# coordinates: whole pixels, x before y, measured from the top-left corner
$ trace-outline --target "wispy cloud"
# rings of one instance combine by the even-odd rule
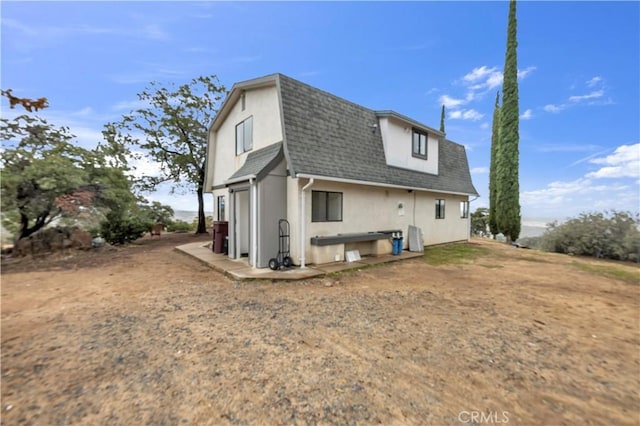
[[[597,90],[585,95],[578,95],[570,96],[569,99],[570,102],[581,102],[585,100],[597,98],[601,98],[604,94],[604,90]]]
[[[590,159],[589,163],[604,166],[599,169],[586,175],[587,178],[633,178],[640,179],[640,142],[632,145],[624,145],[617,147],[613,153],[605,157],[595,158]]]
[[[586,82],[588,88],[589,87],[594,87],[598,85],[603,81],[602,77],[598,76],[595,76]]]
[[[444,105],[445,105],[446,108],[454,108],[465,104],[467,102],[463,99],[458,99],[451,97],[448,95],[443,95],[439,97],[439,102]]]
[[[473,102],[481,100],[489,93],[499,89],[503,82],[503,72],[496,66],[491,67],[486,65],[482,65],[473,69],[454,82],[454,86],[462,86],[464,89],[464,96],[455,96],[445,93],[438,97],[438,102],[451,110],[448,116],[453,119],[478,120],[485,116],[474,109],[463,109],[463,107]],[[524,79],[533,72],[537,67],[531,66],[518,71],[518,75],[519,79]],[[431,89],[429,93],[434,92]]]
[[[567,216],[595,209],[613,209],[637,212],[640,201],[640,143],[628,145],[619,145],[610,155],[602,156],[602,152],[591,155],[575,163],[587,161],[592,164],[600,166],[597,170],[592,171],[577,179],[570,181],[555,181],[540,189],[521,192],[521,204],[532,209],[554,211],[561,207],[565,209]],[[629,183],[629,178],[635,180]]]
[[[456,110],[449,113],[449,118],[454,119],[458,119],[476,121],[483,119],[484,115],[473,109],[463,110]]]
[[[170,33],[156,23],[136,25],[110,26],[94,26],[82,24],[78,25],[59,26],[55,25],[45,25],[31,26],[14,19],[8,19],[2,18],[1,23],[3,28],[13,30],[18,33],[20,33],[20,37],[14,37],[12,40],[15,46],[23,50],[30,50],[34,48],[49,46],[53,44],[66,42],[69,38],[92,36],[100,36],[104,35],[112,37],[129,38],[136,38],[157,41],[165,41],[170,39]]]
[[[489,172],[489,168],[487,167],[475,167],[470,170],[471,175],[472,174],[488,174]]]
[[[526,109],[523,114],[520,115],[520,119],[523,120],[529,120],[533,118],[533,113],[531,109]]]
[[[606,89],[604,79],[598,75],[585,82],[586,88],[591,89],[587,94],[572,95],[567,98],[565,102],[548,104],[543,107],[543,110],[550,113],[560,113],[560,112],[579,105],[587,105],[591,106],[598,105],[605,105],[612,104],[613,100],[609,97],[605,97],[606,93]],[[575,90],[575,85],[571,87]]]

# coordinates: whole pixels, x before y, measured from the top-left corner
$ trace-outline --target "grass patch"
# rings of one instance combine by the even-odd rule
[[[631,271],[617,267],[613,265],[598,265],[574,261],[570,264],[583,271],[606,277],[618,279],[630,284],[640,284],[640,271]]]
[[[548,260],[540,256],[522,256],[517,259],[531,262],[546,263],[553,263]]]
[[[488,254],[490,250],[488,248],[473,244],[465,243],[457,243],[455,244],[448,244],[425,248],[424,258],[427,263],[434,265],[461,264],[465,263],[469,263],[482,256]]]

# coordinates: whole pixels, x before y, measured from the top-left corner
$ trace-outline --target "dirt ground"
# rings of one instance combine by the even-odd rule
[[[577,268],[575,263],[595,261],[510,248],[490,241],[474,242],[489,248],[486,254],[466,264],[433,266],[425,259],[416,259],[303,282],[234,282],[172,248],[176,245],[210,238],[183,234],[164,234],[160,240],[143,239],[131,246],[101,253],[87,253],[39,261],[3,264],[1,280],[1,422],[6,425],[21,424],[156,424],[387,424],[640,425],[640,285],[596,275]],[[637,266],[619,266],[638,272]]]

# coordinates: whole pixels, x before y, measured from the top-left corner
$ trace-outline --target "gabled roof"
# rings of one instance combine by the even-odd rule
[[[231,184],[235,182],[244,181],[248,180],[252,178],[260,180],[270,172],[283,158],[282,141],[257,150],[249,152],[244,164],[224,183]]]
[[[478,195],[471,179],[466,153],[463,146],[442,138],[439,144],[439,175],[433,175],[387,165],[380,131],[372,126],[378,123],[378,117],[376,112],[278,73],[284,127],[285,147],[289,170],[292,176],[307,175],[368,183],[473,195]],[[392,112],[385,111],[377,114],[387,114]],[[438,136],[443,134],[436,131]]]

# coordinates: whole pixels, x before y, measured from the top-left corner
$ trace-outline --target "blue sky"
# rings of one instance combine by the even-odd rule
[[[442,103],[447,104],[446,136],[466,146],[474,183],[482,196],[471,207],[487,206],[492,111],[496,92],[500,87],[506,41],[508,2],[258,2],[1,2],[1,85],[21,97],[48,97],[51,106],[40,114],[55,124],[69,126],[81,145],[94,146],[100,140],[103,123],[116,120],[135,106],[136,96],[151,81],[182,84],[197,76],[214,74],[229,88],[236,82],[278,71],[372,109],[394,110],[438,129]],[[518,64],[520,71],[520,183],[523,220],[543,222],[575,216],[581,212],[609,209],[638,211],[640,197],[640,2],[531,2],[518,2]],[[195,194],[169,195],[166,188],[147,197],[169,204],[178,209],[197,209]],[[2,101],[2,115],[8,117],[17,114]]]

